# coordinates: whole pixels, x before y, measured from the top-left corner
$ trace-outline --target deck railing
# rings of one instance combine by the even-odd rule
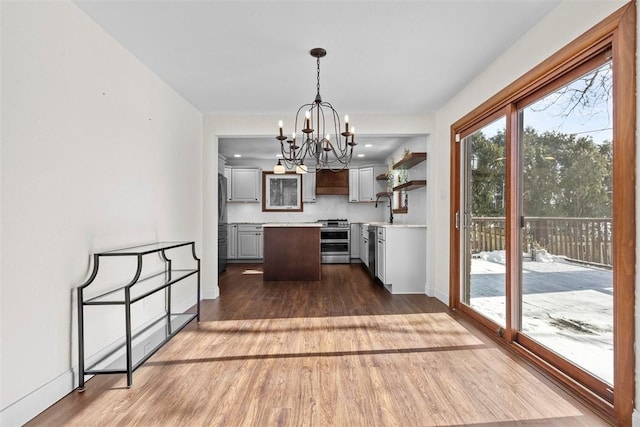
[[[564,256],[576,260],[594,264],[612,265],[611,251],[612,223],[611,218],[580,218],[558,217],[525,217],[523,230],[522,251],[530,255],[534,260],[536,251],[543,249],[550,254]],[[471,245],[473,253],[486,251],[505,250],[506,241],[504,217],[473,217],[470,232]]]

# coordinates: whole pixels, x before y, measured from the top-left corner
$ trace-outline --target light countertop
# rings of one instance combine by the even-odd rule
[[[370,222],[366,223],[362,223],[366,225],[371,225],[379,227],[392,228],[426,228],[426,225],[422,224],[391,224],[387,222]]]
[[[289,223],[267,223],[263,224],[263,227],[289,227],[293,228],[294,227],[315,227],[319,228],[323,225],[319,223],[297,223],[291,222]]]

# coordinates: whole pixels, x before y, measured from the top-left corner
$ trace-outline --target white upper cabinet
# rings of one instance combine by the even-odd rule
[[[380,192],[386,192],[386,179],[381,181],[376,179],[376,174],[384,174],[386,170],[386,166],[366,166],[368,167],[355,168],[349,169],[349,202],[372,202],[376,200],[376,194]]]
[[[224,170],[224,176],[226,179],[226,193],[227,201],[231,201],[232,197],[231,186],[232,176],[231,171],[233,170],[229,167],[225,167]]]
[[[359,169],[349,169],[349,202],[358,202],[359,200]]]
[[[373,167],[359,168],[359,181],[358,185],[359,199],[361,201],[375,201],[374,184],[374,180],[375,180]]]
[[[231,196],[230,201],[239,202],[259,202],[261,195],[260,174],[261,170],[256,168],[231,168]]]
[[[308,203],[312,202],[316,202],[316,173],[308,173],[303,175],[302,174],[303,192],[303,202]]]

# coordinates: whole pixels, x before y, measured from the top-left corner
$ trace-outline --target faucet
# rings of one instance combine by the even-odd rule
[[[378,200],[382,197],[387,197],[389,200],[389,215],[390,215],[389,219],[389,223],[393,225],[393,208],[392,193],[378,193],[377,197],[376,198],[375,206],[377,209],[378,205]]]

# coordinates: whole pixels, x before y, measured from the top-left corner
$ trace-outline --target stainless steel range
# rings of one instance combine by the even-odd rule
[[[326,264],[335,263],[350,263],[350,225],[347,219],[330,219],[317,221],[322,224],[321,232],[321,262]]]

